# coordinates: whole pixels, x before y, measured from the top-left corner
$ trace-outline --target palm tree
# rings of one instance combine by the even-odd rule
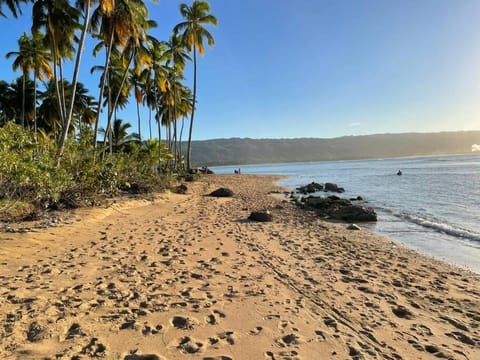
[[[203,42],[205,38],[209,46],[214,46],[214,41],[213,36],[202,26],[210,24],[216,26],[217,22],[216,17],[210,14],[211,9],[208,2],[200,0],[194,0],[192,6],[185,4],[180,4],[180,14],[184,17],[185,21],[178,24],[174,27],[174,34],[182,33],[183,41],[188,50],[193,53],[194,74],[193,83],[193,104],[190,122],[186,164],[188,170],[191,166],[191,141],[195,109],[196,99],[197,75],[197,49],[201,57],[204,55],[204,47]]]
[[[108,87],[107,82],[109,78],[108,74],[111,59],[110,58],[115,47],[124,49],[128,48],[132,49],[131,43],[137,46],[146,39],[146,29],[157,25],[153,21],[147,20],[148,14],[148,10],[145,4],[140,0],[116,0],[114,9],[111,14],[107,14],[100,8],[96,9],[92,17],[92,29],[94,29],[95,36],[101,40],[94,50],[94,55],[99,52],[100,47],[105,47],[105,56],[104,73],[101,81],[99,99],[99,105],[97,119],[95,126],[96,130],[99,124],[103,93]],[[135,51],[128,51],[131,56],[129,61],[131,61],[135,55]],[[125,79],[126,79],[130,63],[125,68]],[[108,121],[111,120],[113,108],[108,115]]]
[[[19,46],[19,51],[15,52],[10,52],[6,54],[7,59],[13,56],[16,56],[15,60],[12,66],[14,70],[20,68],[23,74],[24,84],[25,86],[25,80],[29,75],[30,71],[33,71],[34,77],[34,94],[33,98],[34,112],[33,117],[35,134],[37,130],[36,111],[37,80],[43,81],[52,77],[52,69],[49,62],[51,59],[49,51],[44,47],[41,33],[37,33],[30,37],[25,33],[23,33],[18,42]],[[23,101],[22,110],[21,123],[24,127],[25,113],[25,104]]]
[[[60,112],[58,106],[56,87],[53,80],[46,84],[46,91],[40,92],[39,97],[41,101],[39,109],[39,127],[48,133],[49,132],[54,132],[60,127],[64,125],[61,122]],[[94,116],[95,112],[93,108],[96,104],[93,97],[89,95],[87,90],[82,83],[78,82],[76,89],[76,94],[73,106],[73,113],[72,118],[76,121],[71,124],[79,124],[83,122],[91,124],[92,122],[91,117]],[[62,85],[65,90],[65,94],[69,99],[73,91],[73,86],[66,79]],[[71,125],[68,132],[70,134],[74,133],[75,127]]]
[[[118,118],[113,121],[112,132],[112,142],[111,146],[114,152],[120,151],[126,148],[133,142],[139,142],[138,134],[134,133],[129,134],[127,130],[131,128],[131,124],[123,122],[123,120]],[[101,128],[98,132],[105,133],[105,129]]]
[[[20,122],[22,127],[25,127],[25,82],[33,66],[31,57],[28,53],[28,45],[30,41],[26,33],[22,33],[24,34],[19,38],[18,43],[19,51],[15,52],[8,52],[6,55],[7,60],[11,57],[16,56],[11,68],[15,71],[20,68],[22,75],[23,80],[22,93],[22,100],[21,115]]]
[[[83,51],[87,32],[90,25],[90,13],[94,0],[79,0],[77,3],[77,7],[83,9],[83,23],[81,35],[78,45],[72,82],[73,87],[70,101],[70,105],[66,115],[66,117],[58,147],[56,161],[57,166],[59,165],[63,152],[66,139],[72,118],[73,114],[73,107],[75,102],[77,83],[78,85],[78,76],[80,68],[81,58]],[[99,0],[99,6],[105,14],[110,15],[113,11],[115,0]]]
[[[177,121],[179,117],[178,114],[178,86],[182,86],[178,81],[179,79],[183,79],[183,72],[185,68],[187,60],[191,60],[186,51],[181,36],[177,34],[172,34],[169,40],[164,43],[166,47],[164,54],[166,61],[166,65],[170,79],[173,94],[172,113],[174,128],[174,152],[177,165],[181,157],[181,146],[178,146]]]
[[[3,5],[7,6],[14,17],[17,18],[20,13],[21,15],[21,11],[20,4],[23,3],[28,2],[25,0],[0,0],[0,16],[5,17],[6,17],[5,13],[2,10]]]
[[[63,61],[67,58],[72,60],[75,52],[74,41],[76,38],[75,33],[79,26],[78,21],[80,14],[78,10],[71,6],[68,0],[38,0],[34,2],[32,10],[32,33],[35,34],[43,28],[45,32],[44,41],[49,48],[52,55],[54,83],[56,87],[56,98],[58,102],[58,107],[62,128],[66,125],[67,114],[63,70]]]
[[[33,89],[33,81],[27,80],[24,84],[23,77],[18,78],[11,83],[10,84],[4,81],[0,81],[0,126],[2,126],[8,122],[11,121],[19,122],[23,107],[22,108],[23,99],[32,99]],[[26,115],[30,114],[31,109],[27,107],[24,111]],[[30,102],[26,101],[24,102],[28,104]]]

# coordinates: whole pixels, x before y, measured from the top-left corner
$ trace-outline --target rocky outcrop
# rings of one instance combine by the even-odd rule
[[[329,214],[331,218],[338,220],[349,221],[347,222],[353,221],[362,222],[377,221],[377,216],[375,211],[373,208],[356,205],[351,205],[349,206],[343,206],[332,209]]]
[[[297,192],[301,193],[302,194],[309,194],[317,192],[322,191],[324,187],[320,184],[315,182],[312,182],[312,183],[296,188]]]
[[[333,195],[328,197],[317,197],[311,196],[304,199],[302,203],[304,207],[314,209],[316,210],[318,215],[323,217],[350,222],[356,222],[377,221],[377,216],[375,210],[369,207],[358,205],[353,205],[349,199],[343,199]]]

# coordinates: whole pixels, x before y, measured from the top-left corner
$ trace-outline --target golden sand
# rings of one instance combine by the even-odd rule
[[[20,234],[0,234],[0,359],[86,359],[97,358],[130,360],[181,359],[225,360],[232,359],[480,359],[480,280],[479,276],[420,255],[389,240],[365,231],[348,231],[345,224],[329,223],[299,209],[283,198],[269,195],[270,191],[280,189],[273,184],[275,177],[244,175],[211,175],[189,184],[187,195],[161,194],[153,201],[126,202],[111,208],[76,212],[72,224]],[[274,221],[266,223],[246,221],[251,210],[270,209]],[[204,196],[219,187],[228,187],[235,192],[234,198],[216,198]]]

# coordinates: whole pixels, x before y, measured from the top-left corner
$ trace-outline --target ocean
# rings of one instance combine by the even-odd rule
[[[480,155],[458,155],[450,156],[344,161],[271,164],[211,167],[217,173],[233,173],[234,169],[241,168],[242,174],[274,174],[288,176],[278,183],[293,190],[297,187],[314,181],[319,183],[332,182],[344,188],[346,192],[340,196],[347,198],[360,196],[367,201],[367,206],[375,207],[378,217],[378,222],[359,224],[364,228],[397,241],[425,255],[434,257],[458,266],[480,273]],[[398,170],[402,172],[401,176],[396,175]]]

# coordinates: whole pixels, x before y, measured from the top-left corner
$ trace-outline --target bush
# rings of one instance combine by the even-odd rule
[[[162,170],[160,158],[165,162],[170,156],[164,146],[157,141],[148,141],[140,145],[133,143],[124,151],[108,155],[105,149],[92,147],[93,133],[89,128],[83,129],[78,137],[67,141],[60,167],[55,166],[56,147],[54,139],[42,134],[36,139],[33,134],[12,123],[0,128],[0,201],[26,201],[37,209],[57,209],[96,204],[100,200],[117,195],[123,191],[131,193],[143,193],[164,189],[171,183],[172,175]]]

